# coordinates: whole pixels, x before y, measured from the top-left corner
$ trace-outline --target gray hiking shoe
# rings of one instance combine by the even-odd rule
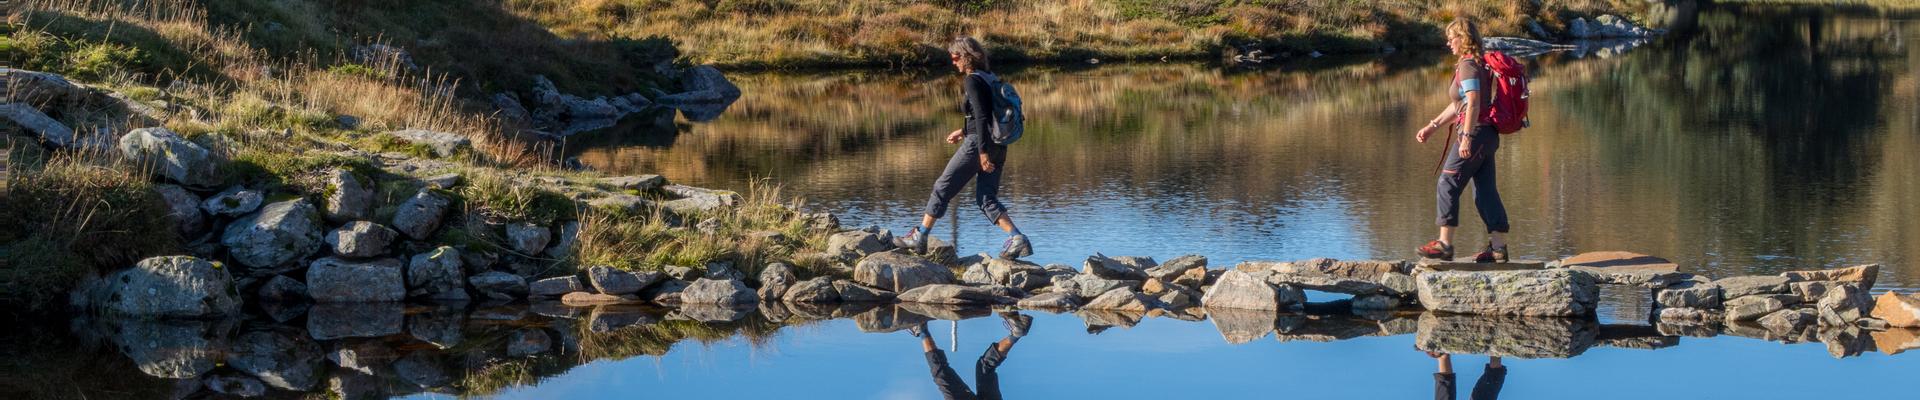
[[[1010,236],[1005,242],[1000,257],[1007,259],[1017,259],[1023,257],[1029,256],[1033,254],[1031,244],[1027,236],[1023,234]]]
[[[1017,312],[1000,312],[1003,324],[1009,332],[1010,336],[1017,338],[1024,337],[1029,332],[1032,322],[1032,318]]]
[[[925,322],[911,326],[906,331],[911,335],[918,338],[928,338],[928,335]]]
[[[920,227],[916,226],[911,228],[906,235],[900,238],[900,246],[908,249],[915,254],[920,254],[924,255],[927,251],[928,241]]]

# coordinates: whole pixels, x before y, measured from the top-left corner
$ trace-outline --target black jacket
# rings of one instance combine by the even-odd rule
[[[962,112],[966,119],[963,131],[966,139],[962,146],[973,146],[973,150],[987,155],[996,164],[1003,163],[1007,146],[994,143],[991,137],[993,105],[995,100],[993,90],[984,77],[976,76],[980,71],[973,74],[968,74],[963,80],[963,93]]]

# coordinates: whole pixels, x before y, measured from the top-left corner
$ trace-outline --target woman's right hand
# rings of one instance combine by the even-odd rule
[[[952,132],[946,137],[946,142],[952,144],[956,144],[960,142],[964,136],[962,129],[957,129]]]
[[[1420,143],[1425,143],[1435,130],[1437,126],[1429,124],[1421,129],[1416,134],[1416,141]]]

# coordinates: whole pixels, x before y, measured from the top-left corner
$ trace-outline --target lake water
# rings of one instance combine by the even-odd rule
[[[1595,250],[1628,250],[1669,257],[1687,271],[1715,277],[1882,262],[1879,288],[1920,288],[1920,60],[1905,44],[1920,38],[1913,14],[1750,7],[1707,10],[1693,29],[1623,52],[1549,55],[1536,61],[1532,128],[1502,143],[1500,185],[1514,220],[1513,248],[1518,258],[1551,259]],[[219,398],[210,387],[243,389],[263,382],[269,397],[736,398],[936,399],[942,397],[920,340],[902,330],[922,321],[962,382],[980,389],[973,366],[983,349],[1009,334],[992,310],[860,305],[824,309],[768,304],[752,310],[506,305],[375,304],[253,307],[238,320],[149,322],[85,319],[18,323],[0,336],[0,398]],[[1017,69],[1004,74],[1026,94],[1031,133],[1011,151],[1004,199],[1037,246],[1036,262],[1076,265],[1088,255],[1209,255],[1216,269],[1244,260],[1403,258],[1432,235],[1433,169],[1442,147],[1412,142],[1412,133],[1446,103],[1447,58],[1405,52],[1384,58],[1322,59],[1251,70],[1159,63]],[[1905,394],[1920,358],[1898,352],[1920,345],[1920,330],[1783,332],[1746,324],[1698,327],[1649,324],[1643,291],[1609,289],[1598,320],[1486,318],[1432,315],[1261,314],[1222,310],[1160,315],[1023,313],[1035,319],[998,368],[998,388],[1013,398],[1424,398],[1435,391],[1433,350],[1453,353],[1460,398],[1473,389],[1491,355],[1504,355],[1504,398],[1820,398]],[[933,179],[952,150],[940,137],[958,125],[956,80],[950,73],[843,72],[734,75],[747,95],[714,122],[678,122],[666,133],[637,122],[619,131],[573,141],[570,152],[601,171],[662,174],[686,184],[737,189],[764,178],[852,225],[902,229],[916,219]],[[963,198],[937,233],[957,239],[963,253],[991,251],[1003,237],[967,206]],[[1464,207],[1462,243],[1483,240],[1472,207]],[[1339,296],[1310,292],[1311,301],[1339,301]]]

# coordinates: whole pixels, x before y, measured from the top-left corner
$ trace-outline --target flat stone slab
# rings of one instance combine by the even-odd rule
[[[1592,272],[1597,271],[1614,272],[1678,272],[1678,264],[1662,258],[1637,253],[1621,251],[1602,251],[1585,253],[1564,259],[1560,263],[1561,267]]]
[[[1467,258],[1454,261],[1446,261],[1426,259],[1416,262],[1413,269],[1415,275],[1428,272],[1436,272],[1459,271],[1465,272],[1545,270],[1545,261],[1531,260],[1521,260],[1502,263],[1476,263]]]

